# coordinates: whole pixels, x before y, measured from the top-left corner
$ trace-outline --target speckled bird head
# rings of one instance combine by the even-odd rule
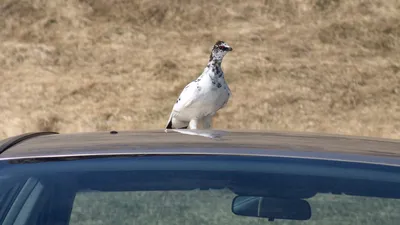
[[[223,41],[219,41],[221,40],[217,41],[213,47],[213,48],[210,55],[210,60],[208,61],[222,61],[223,57],[229,52],[233,50],[228,44]]]

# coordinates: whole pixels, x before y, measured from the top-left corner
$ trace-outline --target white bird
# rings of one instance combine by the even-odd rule
[[[224,57],[228,52],[233,50],[230,46],[223,41],[217,41],[213,47],[210,56],[209,61],[202,74],[198,78],[187,85],[183,90],[174,105],[167,124],[166,129],[193,129],[198,129],[200,125],[204,129],[211,129],[212,118],[218,110],[224,107],[227,103],[231,95],[231,92],[224,78],[224,73],[221,68],[221,64]]]

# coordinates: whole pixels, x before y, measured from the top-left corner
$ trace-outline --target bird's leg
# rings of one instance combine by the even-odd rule
[[[203,129],[211,129],[212,121],[212,117],[213,116],[209,115],[205,117],[204,116],[203,123]]]
[[[189,129],[198,129],[198,127],[199,121],[196,119],[194,119],[190,121],[189,124]]]

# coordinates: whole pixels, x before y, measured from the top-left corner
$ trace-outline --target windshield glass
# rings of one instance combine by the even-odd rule
[[[328,225],[353,224],[370,224],[395,225],[400,221],[399,174],[397,168],[334,162],[315,163],[304,160],[262,160],[255,158],[224,157],[213,159],[198,157],[188,157],[186,161],[181,157],[151,157],[149,158],[137,158],[95,159],[59,162],[45,162],[22,164],[15,164],[7,169],[0,170],[1,183],[0,188],[0,214],[2,221],[13,221],[8,224],[66,224],[84,225],[95,224],[205,224],[214,225],[229,224],[247,225],[271,223],[268,218],[239,215],[233,212],[233,202],[236,196],[272,197],[276,199],[305,200],[310,204],[311,218],[304,220],[274,219],[273,224],[324,224]],[[330,171],[324,175],[307,175],[306,167],[311,171]],[[293,167],[292,172],[278,172]],[[362,174],[380,175],[367,177]],[[271,166],[278,166],[279,170]]]
[[[209,225],[234,224],[240,225],[263,224],[268,223],[267,219],[247,217],[234,215],[231,210],[232,200],[236,195],[225,188],[224,190],[199,190],[177,191],[156,191],[118,192],[81,192],[77,194],[72,212],[71,223],[75,225],[98,224],[191,224],[205,224]],[[307,200],[312,207],[312,219],[305,221],[299,221],[277,220],[272,223],[277,224],[324,224],[329,225],[352,224],[383,224],[398,224],[400,217],[400,200],[396,199],[369,198],[365,197],[325,194],[319,194]]]

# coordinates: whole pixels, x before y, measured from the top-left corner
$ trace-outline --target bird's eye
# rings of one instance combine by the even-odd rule
[[[223,50],[227,49],[223,46],[219,46],[219,49]]]

